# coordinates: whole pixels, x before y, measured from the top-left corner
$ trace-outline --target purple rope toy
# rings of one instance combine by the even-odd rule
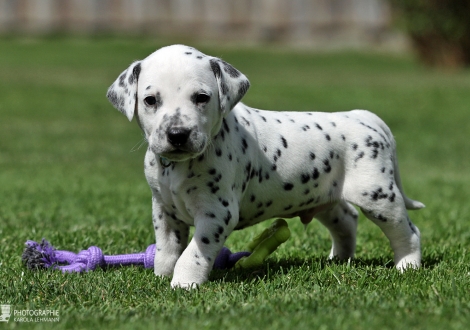
[[[78,253],[62,250],[56,250],[47,240],[43,239],[40,243],[29,240],[25,243],[26,247],[22,256],[22,260],[28,268],[33,270],[38,269],[50,268],[60,270],[64,273],[92,271],[98,267],[135,265],[142,265],[146,268],[154,268],[155,244],[149,245],[145,252],[132,254],[112,255],[104,255],[101,249],[95,246],[91,246],[87,250],[83,250]],[[232,253],[228,248],[224,247],[218,255],[213,266],[214,269],[225,269],[232,268],[238,260],[251,254],[250,252],[242,252]]]

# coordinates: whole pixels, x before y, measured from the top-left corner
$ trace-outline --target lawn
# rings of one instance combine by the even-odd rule
[[[348,263],[327,262],[330,246],[329,234],[319,223],[313,222],[305,229],[297,218],[288,221],[292,236],[261,268],[248,271],[214,271],[209,282],[191,292],[169,289],[170,279],[157,279],[151,270],[135,267],[98,270],[84,274],[63,274],[56,271],[29,272],[22,264],[21,255],[25,240],[47,238],[58,248],[78,251],[95,244],[108,254],[142,251],[154,241],[151,219],[151,195],[143,174],[144,140],[136,124],[131,123],[108,103],[105,90],[133,60],[143,58],[165,42],[146,39],[13,39],[0,39],[0,304],[11,304],[14,310],[59,309],[60,321],[56,323],[28,323],[31,328],[116,329],[241,329],[465,329],[470,323],[470,70],[450,71],[431,69],[421,66],[409,56],[354,52],[324,53],[266,48],[217,47],[213,45],[193,45],[205,52],[223,58],[248,75],[253,85],[243,102],[260,109],[338,111],[360,108],[373,110],[388,123],[396,137],[403,183],[408,196],[426,203],[426,208],[409,214],[422,233],[423,268],[399,274],[393,267],[393,256],[387,240],[379,229],[361,215],[359,224],[356,259]],[[267,226],[268,222],[232,234],[225,245],[239,252],[248,241]],[[12,319],[0,328],[11,329],[26,325]]]

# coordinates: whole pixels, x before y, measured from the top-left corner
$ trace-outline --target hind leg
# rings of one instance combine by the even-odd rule
[[[353,202],[360,207],[366,217],[373,221],[377,225],[378,225],[389,240],[394,253],[394,259],[396,268],[402,270],[409,268],[419,268],[421,263],[420,234],[419,230],[410,220],[407,213],[404,201],[401,194],[397,191],[394,193],[383,193],[380,189],[368,194],[363,193],[360,200]]]
[[[379,213],[369,210],[362,209],[364,215],[380,227],[389,240],[394,253],[394,260],[396,268],[400,270],[403,270],[407,268],[419,268],[421,263],[420,238],[420,234],[419,230],[410,220],[405,209],[394,217],[386,218]]]
[[[356,245],[356,234],[358,213],[354,207],[345,201],[341,201],[332,208],[315,215],[315,218],[321,222],[329,231],[333,242],[329,258],[331,259],[336,257],[342,260],[346,260],[354,257]]]

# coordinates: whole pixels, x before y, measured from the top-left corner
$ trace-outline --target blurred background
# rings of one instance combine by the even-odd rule
[[[396,51],[405,51],[413,47],[422,60],[431,65],[460,66],[468,64],[470,60],[470,5],[468,0],[238,0],[234,1],[212,0],[0,0],[0,35],[49,35],[54,34],[105,35],[141,35],[165,37],[183,37],[201,41],[234,42],[246,44],[277,43],[288,46],[301,46],[319,49],[354,48],[370,47]]]

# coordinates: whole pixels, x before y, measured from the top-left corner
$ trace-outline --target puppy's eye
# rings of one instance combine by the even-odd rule
[[[197,94],[195,100],[197,104],[205,103],[209,102],[210,98],[210,96],[206,94]]]
[[[149,96],[145,98],[144,101],[148,106],[153,106],[157,103],[157,99],[153,96]]]

